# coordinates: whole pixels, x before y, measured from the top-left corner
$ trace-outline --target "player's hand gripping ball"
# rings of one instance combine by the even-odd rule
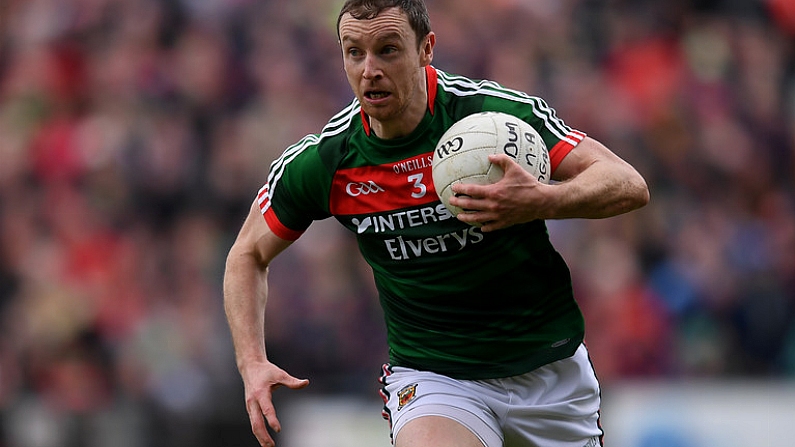
[[[453,194],[451,187],[457,182],[481,184],[489,184],[497,182],[504,174],[501,168],[490,163],[488,159],[489,154],[506,154],[541,182],[548,185],[550,176],[550,163],[548,151],[540,134],[526,122],[509,114],[497,112],[481,112],[466,117],[453,124],[441,137],[434,151],[432,162],[432,175],[435,188],[441,200],[454,216],[466,211],[449,203],[449,199]]]

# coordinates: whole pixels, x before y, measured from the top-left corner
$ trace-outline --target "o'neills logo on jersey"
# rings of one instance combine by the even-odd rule
[[[385,192],[385,189],[376,184],[374,181],[370,180],[365,182],[352,182],[347,184],[345,190],[348,195],[352,197],[356,197],[362,195],[375,194],[379,192]]]

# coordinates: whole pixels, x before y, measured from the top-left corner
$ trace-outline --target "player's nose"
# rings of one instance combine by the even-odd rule
[[[367,55],[365,58],[364,63],[363,77],[369,80],[379,78],[382,74],[382,70],[378,61],[377,58],[371,55]]]

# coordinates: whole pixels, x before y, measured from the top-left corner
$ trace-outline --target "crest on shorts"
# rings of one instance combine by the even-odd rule
[[[406,405],[414,399],[416,396],[417,383],[410,385],[405,387],[398,392],[398,411],[402,409]]]

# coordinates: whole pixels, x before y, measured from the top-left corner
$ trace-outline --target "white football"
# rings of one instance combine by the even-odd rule
[[[432,175],[435,188],[441,200],[454,216],[466,210],[450,205],[449,200],[453,193],[451,187],[457,182],[481,184],[490,184],[502,179],[503,170],[489,162],[487,155],[505,153],[542,183],[549,183],[550,173],[550,163],[548,151],[542,137],[531,125],[512,115],[499,112],[482,112],[467,116],[452,125],[442,136],[436,146],[432,160]]]

